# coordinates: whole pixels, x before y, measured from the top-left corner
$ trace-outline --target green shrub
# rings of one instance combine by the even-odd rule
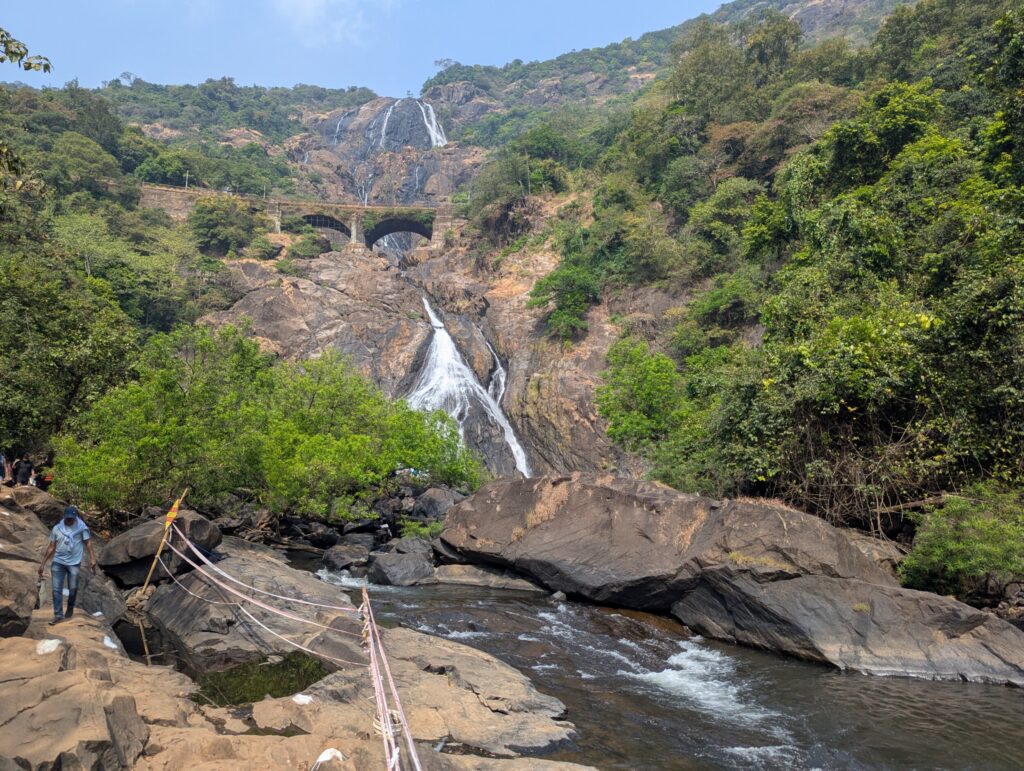
[[[257,236],[249,245],[245,251],[245,256],[261,260],[269,260],[274,258],[282,251],[282,247],[278,244],[272,243],[269,239],[264,236]]]
[[[1024,581],[1024,498],[1021,491],[1001,489],[995,483],[975,484],[961,496],[949,496],[942,507],[932,507],[920,516],[912,550],[900,566],[901,577],[905,585],[915,588],[966,597],[985,595],[991,583],[1000,590],[1013,581]]]
[[[439,536],[444,528],[444,522],[439,522],[423,523],[415,520],[407,519],[402,519],[399,523],[400,532],[402,537],[420,537],[429,539],[433,539]]]
[[[189,215],[188,222],[199,245],[204,251],[222,255],[232,250],[239,251],[248,245],[258,224],[260,224],[260,218],[250,210],[249,205],[241,199],[225,195],[218,195],[199,198]]]
[[[288,258],[293,259],[313,259],[326,252],[331,250],[331,245],[328,239],[317,233],[305,235],[300,239],[292,244],[288,249]]]
[[[285,511],[325,518],[346,518],[364,509],[366,500],[390,483],[397,468],[419,468],[431,482],[473,488],[480,480],[480,465],[462,444],[455,423],[442,413],[423,414],[387,397],[335,353],[302,363],[276,362],[239,331],[229,327],[216,333],[204,327],[189,327],[150,339],[138,364],[139,380],[111,391],[82,416],[74,431],[58,438],[56,465],[61,494],[105,511],[126,511],[164,502],[188,487],[197,506],[230,493]]]
[[[329,672],[320,660],[296,651],[288,654],[278,663],[258,662],[248,662],[223,671],[215,672],[199,677],[197,681],[200,689],[192,698],[198,703],[212,703],[221,707],[245,705],[260,701],[267,697],[281,698],[298,693],[327,676]]]

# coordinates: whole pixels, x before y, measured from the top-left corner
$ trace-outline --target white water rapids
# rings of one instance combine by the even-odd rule
[[[504,391],[507,376],[500,360],[491,348],[496,367],[491,391],[485,390],[463,358],[453,340],[425,297],[423,303],[433,330],[426,361],[407,400],[414,409],[429,410],[442,409],[458,423],[461,431],[470,411],[471,404],[475,401],[501,429],[518,471],[527,477],[531,476],[531,470],[525,452],[499,403]]]

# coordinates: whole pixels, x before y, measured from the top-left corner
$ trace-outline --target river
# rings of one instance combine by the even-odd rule
[[[857,675],[688,635],[686,628],[664,617],[566,602],[553,603],[542,595],[449,586],[398,588],[372,586],[371,593],[381,623],[399,624],[457,641],[488,652],[530,676],[537,688],[562,700],[580,733],[576,744],[546,757],[612,769],[1015,769],[1024,768],[1024,691],[1002,687]],[[360,584],[349,578],[320,572],[321,578],[349,587]]]

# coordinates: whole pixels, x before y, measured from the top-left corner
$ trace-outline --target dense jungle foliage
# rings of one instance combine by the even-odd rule
[[[655,320],[642,313],[620,319],[624,337],[611,351],[598,405],[614,441],[648,459],[652,476],[679,488],[715,495],[755,494],[776,497],[839,522],[896,533],[919,502],[964,491],[961,504],[929,509],[918,520],[924,544],[906,570],[909,582],[962,589],[985,576],[1019,573],[1024,549],[1020,492],[1024,479],[1024,357],[1024,13],[1003,1],[926,0],[897,10],[868,47],[857,49],[839,39],[807,46],[796,23],[774,12],[735,25],[695,24],[677,44],[675,68],[638,102],[626,121],[574,131],[556,122],[530,130],[504,148],[477,179],[465,209],[494,245],[517,249],[533,239],[553,245],[561,254],[560,267],[534,285],[532,305],[546,309],[549,332],[569,344],[586,334],[590,307],[626,287],[646,287],[681,299],[673,310]],[[958,541],[1007,547],[942,579],[943,547]],[[565,193],[567,202],[544,233],[533,233],[537,193]]]

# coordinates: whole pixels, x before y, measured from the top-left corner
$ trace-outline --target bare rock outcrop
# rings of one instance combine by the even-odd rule
[[[98,556],[98,561],[103,570],[123,586],[129,587],[142,585],[151,567],[155,555],[164,535],[164,519],[160,517],[144,522],[118,535],[109,541]],[[221,542],[221,534],[218,528],[207,519],[194,511],[183,509],[176,518],[175,525],[193,542],[206,549],[214,549]],[[166,552],[161,556],[164,562],[172,572],[179,573],[188,569],[186,563],[171,552]],[[158,577],[162,573],[153,572]]]
[[[360,644],[361,624],[356,610],[347,596],[309,573],[293,570],[271,549],[255,545],[227,536],[218,550],[226,556],[216,566],[243,583],[273,594],[347,609],[341,610],[297,604],[286,605],[292,613],[313,619],[320,627],[289,621],[255,605],[246,605],[248,616],[236,608],[237,597],[211,584],[207,579],[192,572],[179,579],[181,584],[165,583],[157,588],[147,605],[148,616],[160,634],[192,671],[199,674],[226,669],[239,664],[261,660],[272,654],[284,655],[296,649],[290,641],[360,667],[365,660]],[[241,591],[237,585],[226,581],[228,586]],[[280,602],[268,600],[280,607]]]
[[[715,500],[680,493],[655,483],[604,476],[576,474],[568,477],[497,481],[450,510],[441,540],[468,559],[514,568],[550,588],[599,602],[640,609],[670,611],[685,624],[704,634],[868,673],[1024,685],[1024,633],[1002,620],[951,599],[900,588],[890,573],[845,532],[821,520],[772,502]]]

